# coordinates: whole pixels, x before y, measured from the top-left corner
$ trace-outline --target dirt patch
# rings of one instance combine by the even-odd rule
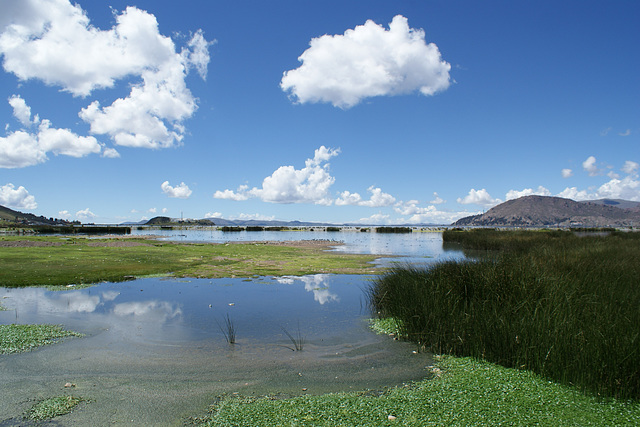
[[[36,241],[24,240],[16,240],[14,241],[0,241],[0,247],[45,247],[60,246],[64,244],[61,242]]]

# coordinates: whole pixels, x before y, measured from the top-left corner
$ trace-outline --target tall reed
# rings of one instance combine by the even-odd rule
[[[483,239],[486,247],[502,249],[499,255],[475,261],[447,261],[427,270],[406,266],[397,267],[375,281],[368,291],[370,303],[380,317],[394,317],[400,320],[405,335],[435,352],[478,357],[510,367],[529,369],[552,379],[603,395],[640,399],[640,235],[636,233],[614,233],[607,237],[578,237],[566,232],[530,232],[526,234],[484,230],[474,237],[470,231],[464,239],[474,240],[477,248]]]

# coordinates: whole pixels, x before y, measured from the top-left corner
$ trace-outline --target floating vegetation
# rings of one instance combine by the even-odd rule
[[[59,396],[57,397],[49,398],[42,401],[33,406],[27,413],[24,418],[33,421],[42,421],[47,420],[70,413],[78,404],[84,401],[83,398],[72,396]]]
[[[65,330],[59,325],[22,325],[13,324],[9,325],[0,325],[0,354],[4,354],[17,353],[29,351],[41,346],[54,343],[59,339],[70,336],[81,337],[84,335],[79,333]]]

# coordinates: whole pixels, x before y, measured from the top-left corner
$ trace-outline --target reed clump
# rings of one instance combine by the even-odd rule
[[[553,380],[604,396],[640,399],[640,261],[640,233],[613,233],[607,236],[580,237],[566,231],[516,232],[479,230],[471,232],[451,232],[444,240],[458,240],[477,249],[500,249],[494,256],[472,261],[448,261],[427,269],[399,266],[375,280],[368,290],[369,301],[380,318],[393,317],[399,320],[404,335],[435,352],[482,358],[509,367],[531,370]]]

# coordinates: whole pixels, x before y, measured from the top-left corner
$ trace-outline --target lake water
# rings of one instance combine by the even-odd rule
[[[368,327],[369,314],[363,292],[371,280],[370,276],[320,274],[301,277],[264,277],[252,279],[188,279],[150,278],[120,283],[102,283],[90,288],[56,292],[40,288],[0,289],[0,298],[7,311],[0,311],[0,323],[54,323],[87,335],[83,338],[75,338],[25,354],[0,356],[0,425],[11,425],[36,399],[70,393],[95,401],[64,417],[64,425],[91,425],[126,424],[167,425],[178,424],[185,416],[200,414],[219,394],[237,392],[250,395],[281,393],[289,395],[384,388],[423,378],[431,361],[429,355],[416,353],[413,345],[375,334]],[[185,241],[334,240],[343,244],[335,247],[336,252],[403,255],[402,262],[428,263],[447,258],[461,258],[461,251],[443,249],[440,233],[383,234],[350,232],[254,232],[224,233],[216,231],[152,230],[168,239]],[[228,344],[223,333],[226,318],[232,321],[237,333],[236,344]],[[304,348],[298,352],[286,333],[304,336]],[[74,389],[63,389],[66,382],[77,384]]]

